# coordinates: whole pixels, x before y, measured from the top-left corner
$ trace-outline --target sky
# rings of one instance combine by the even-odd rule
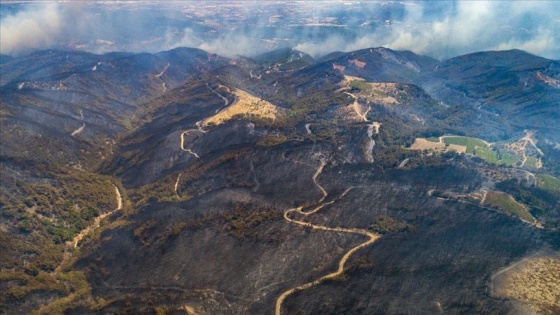
[[[110,1],[81,1],[54,2],[48,1],[3,1],[0,5],[0,53],[11,55],[25,54],[35,50],[52,48],[82,50],[97,53],[114,51],[155,52],[182,46],[198,48],[229,57],[239,55],[252,56],[281,47],[292,47],[318,57],[334,51],[347,51],[381,46],[399,50],[407,50],[441,59],[477,51],[490,50],[522,49],[531,53],[553,59],[560,59],[560,1],[322,1]]]

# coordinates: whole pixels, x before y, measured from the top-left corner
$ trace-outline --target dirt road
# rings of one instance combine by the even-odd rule
[[[180,181],[181,174],[180,172],[175,183],[174,188],[175,195],[178,196],[178,191],[177,193],[179,181]]]
[[[160,79],[162,82],[162,86],[164,94],[165,93],[167,89],[166,84],[161,77],[162,77],[169,67],[170,65],[170,63],[167,63],[167,64],[161,72],[153,76],[156,78]]]
[[[116,195],[117,207],[113,210],[106,213],[102,214],[96,218],[92,224],[84,229],[70,241],[67,242],[67,248],[63,255],[63,259],[55,269],[52,273],[52,275],[58,274],[67,260],[71,258],[70,248],[77,248],[80,241],[86,236],[94,230],[100,226],[101,220],[117,211],[122,209],[123,205],[122,198],[120,192],[116,186],[114,186]]]
[[[83,131],[85,127],[85,123],[83,123],[82,126],[75,130],[71,133],[71,136],[73,136],[77,135]],[[83,110],[80,110],[80,115],[82,123],[84,120]]]
[[[303,207],[289,209],[284,212],[284,218],[287,222],[313,229],[341,233],[346,233],[362,235],[368,238],[366,241],[355,246],[345,253],[339,261],[337,270],[310,282],[305,283],[290,289],[282,293],[276,300],[275,311],[275,315],[281,315],[282,307],[283,302],[287,297],[295,292],[303,290],[319,284],[326,280],[336,278],[344,273],[344,267],[349,258],[360,249],[373,243],[381,236],[366,230],[352,228],[334,227],[330,227],[322,225],[318,225],[303,221],[291,218],[291,213],[296,213],[305,217],[316,213],[326,206],[331,205],[345,196],[353,187],[347,189],[337,198],[325,203],[324,200],[329,196],[325,189],[317,182],[317,178],[321,173],[326,164],[323,160],[313,176],[313,180],[318,189],[322,192],[323,195],[320,200],[316,203],[316,207],[309,211],[303,211]]]
[[[122,198],[120,192],[116,186],[115,187],[116,196],[117,204],[117,208],[113,210],[100,215],[99,216],[95,218],[94,222],[89,226],[81,231],[78,235],[75,236],[71,242],[72,246],[76,249],[78,247],[78,243],[87,235],[100,226],[100,222],[106,217],[116,212],[117,211],[122,209]]]
[[[201,125],[202,121],[199,121],[196,123],[197,129],[189,129],[183,132],[180,137],[180,149],[194,156],[198,159],[200,159],[200,156],[195,152],[190,149],[184,147],[185,143],[184,138],[184,136],[190,133],[191,132],[197,132],[204,133],[208,132],[204,130],[203,129]]]

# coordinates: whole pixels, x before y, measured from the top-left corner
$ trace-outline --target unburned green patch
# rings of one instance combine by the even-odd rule
[[[527,222],[533,223],[537,222],[535,218],[530,214],[526,208],[519,203],[511,196],[507,194],[500,192],[491,191],[487,193],[486,198],[484,204],[497,209],[513,215]]]
[[[352,89],[366,90],[370,90],[372,89],[372,85],[369,83],[363,81],[355,80],[356,81],[351,81],[351,85]]]
[[[477,156],[483,159],[487,162],[489,163],[496,164],[498,163],[498,158],[496,152],[491,150],[491,149],[480,147],[482,148],[477,148],[473,153]]]
[[[560,179],[557,178],[547,174],[542,174],[537,176],[537,187],[538,187],[542,189],[553,191],[560,191]]]
[[[413,230],[413,225],[405,222],[401,222],[394,219],[387,215],[381,215],[373,220],[373,221],[368,228],[370,230],[382,234],[388,234],[402,232],[407,232]]]
[[[479,139],[470,137],[456,136],[452,136],[454,137],[444,137],[443,139],[444,143],[449,144],[453,144],[466,146],[467,148],[467,153],[474,153],[474,151],[478,148],[486,148],[488,147],[485,142]]]
[[[500,152],[498,155],[498,156],[500,163],[502,163],[507,166],[514,166],[520,164],[521,160],[518,156],[508,153],[503,152],[505,153]]]

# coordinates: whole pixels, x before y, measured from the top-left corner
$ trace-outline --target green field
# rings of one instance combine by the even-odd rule
[[[499,157],[500,162],[508,166],[514,166],[519,162],[521,162],[521,158],[515,155],[514,155],[507,153],[501,153],[500,152]]]
[[[511,196],[500,192],[491,192],[493,191],[487,193],[486,199],[484,204],[487,205],[498,208],[503,211],[514,215],[527,222],[536,223],[536,219],[520,204]]]
[[[496,152],[490,149],[481,147],[476,149],[473,153],[477,156],[483,159],[487,162],[489,163],[498,164],[499,161]]]
[[[509,166],[513,166],[522,161],[521,160],[520,157],[509,153],[497,151],[492,150],[485,142],[478,138],[458,136],[451,137],[447,137],[443,139],[446,144],[451,144],[462,145],[467,147],[466,152],[477,156],[485,160],[486,162],[494,164],[503,164]],[[527,162],[532,159],[529,166],[536,167],[536,159],[530,157]],[[430,141],[430,139],[426,139]]]
[[[372,85],[366,82],[362,81],[355,80],[350,82],[351,86],[353,89],[366,90],[370,90],[372,89]]]
[[[462,136],[444,136],[443,141],[447,146],[451,144],[465,146],[466,148],[466,153],[472,154],[483,159],[488,163],[496,164],[500,165],[501,164],[508,166],[515,166],[522,161],[520,157],[506,152],[503,152],[498,149],[493,149],[482,140],[477,138]],[[537,160],[530,156],[527,161],[527,166],[536,167]],[[439,143],[439,138],[436,137],[423,138],[430,142]]]
[[[453,144],[466,146],[467,148],[466,152],[469,153],[473,154],[476,148],[476,147],[483,148],[487,148],[488,146],[481,140],[476,138],[459,136],[454,136],[452,137],[446,137],[443,139],[444,143],[449,144]]]
[[[542,174],[537,176],[537,186],[540,188],[547,190],[556,191],[560,191],[560,179],[557,178],[546,174]]]
[[[538,162],[538,160],[534,157],[528,157],[524,165],[524,166],[533,168],[537,168]]]

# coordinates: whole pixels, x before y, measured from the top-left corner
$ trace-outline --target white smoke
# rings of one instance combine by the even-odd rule
[[[63,28],[63,24],[58,5],[53,3],[46,3],[12,15],[4,17],[0,23],[0,52],[7,54],[12,54],[24,50],[42,47],[46,47],[55,44],[61,34]]]
[[[425,13],[429,2],[420,2],[405,6],[406,14],[404,20],[389,21],[385,27],[370,33],[362,34],[351,40],[347,40],[336,35],[320,41],[300,43],[296,48],[315,56],[324,55],[334,50],[347,51],[380,46],[398,50],[408,50],[421,54],[426,54],[438,58],[447,58],[462,54],[484,50],[502,50],[516,48],[557,60],[560,55],[560,20],[555,16],[560,10],[560,2],[548,1],[513,1],[509,2],[491,1],[459,1],[448,7],[448,9],[436,16]],[[530,30],[522,19],[527,18],[536,23],[542,23],[538,28]]]
[[[175,12],[186,12],[183,19],[188,20],[196,10],[196,2],[155,2],[144,1],[119,4],[94,3],[90,2],[38,3],[25,4],[24,11],[11,14],[3,14],[0,24],[0,52],[4,54],[16,54],[30,50],[66,45],[70,43],[91,43],[81,48],[95,52],[103,52],[108,50],[159,51],[182,46],[199,48],[225,56],[245,55],[252,56],[287,44],[316,57],[335,51],[350,51],[365,48],[382,46],[394,49],[409,50],[439,58],[447,58],[466,53],[485,50],[521,49],[549,58],[560,59],[560,20],[557,15],[560,10],[560,1],[454,1],[386,3],[372,2],[354,3],[365,15],[378,18],[374,27],[362,26],[352,27],[344,32],[334,32],[326,36],[312,27],[298,29],[275,24],[277,34],[263,34],[257,25],[236,25],[224,28],[221,24],[221,15],[215,14],[211,24],[217,26],[211,36],[200,28],[187,26],[182,29],[172,25],[165,25],[166,20],[180,20]],[[325,17],[344,17],[346,21],[356,21],[362,17],[353,16],[357,11],[347,11],[350,6],[335,1],[318,3],[308,2],[287,3],[296,17],[286,23],[296,24],[302,21],[318,21]],[[235,14],[256,16],[258,26],[267,25],[270,16],[259,16],[260,12],[254,3],[239,1],[236,5],[241,9]],[[117,42],[114,46],[101,48],[95,39],[103,39]],[[387,21],[379,20],[381,16],[387,16]],[[285,13],[279,8],[279,16]],[[312,9],[320,4],[320,9]],[[190,24],[199,22],[191,20]]]
[[[524,16],[542,16],[544,24],[555,11],[554,7],[560,8],[556,3],[542,2],[530,5],[526,2],[520,1],[505,2],[491,1],[487,2],[479,1],[458,1],[456,10],[445,15],[428,24],[427,28],[414,31],[405,31],[398,29],[385,45],[397,49],[408,49],[420,53],[426,53],[440,57],[444,57],[484,50],[520,48],[536,54],[544,54],[553,57],[550,53],[554,50],[558,51],[559,47],[556,46],[554,36],[560,36],[545,28],[540,28],[521,39],[517,34],[527,32],[524,25],[520,22]],[[421,25],[422,24],[414,19],[407,19],[404,23]],[[420,19],[426,20],[425,16]]]

